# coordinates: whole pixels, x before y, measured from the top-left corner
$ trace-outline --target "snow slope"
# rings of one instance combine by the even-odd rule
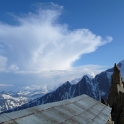
[[[9,91],[11,92],[1,92],[0,95],[0,112],[6,111],[10,109],[17,108],[15,107],[22,106],[24,104],[29,102],[30,101],[40,97],[44,95],[45,94],[41,91],[32,91],[34,92],[28,91],[23,91],[15,92]]]

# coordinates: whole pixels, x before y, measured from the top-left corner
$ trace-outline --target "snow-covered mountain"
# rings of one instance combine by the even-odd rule
[[[69,81],[66,82],[55,90],[44,95],[43,96],[30,101],[30,102],[27,103],[14,109],[12,109],[8,111],[7,112],[19,110],[30,107],[42,104],[58,101],[65,99],[69,99],[79,95],[86,94],[91,97],[97,100],[101,100],[101,96],[104,100],[107,100],[108,95],[110,86],[111,84],[111,76],[113,72],[113,68],[111,68],[98,74],[93,78],[89,77],[88,75],[84,75],[82,79],[78,79],[74,80],[70,83]],[[121,74],[124,78],[124,60],[119,63],[118,64],[119,67],[121,71]],[[77,83],[75,82],[78,81]]]
[[[40,91],[26,91],[12,92],[13,91],[7,92],[0,92],[0,112],[7,111],[7,110],[15,108],[29,102],[30,101],[40,97],[44,95],[44,92],[43,92],[39,90]]]

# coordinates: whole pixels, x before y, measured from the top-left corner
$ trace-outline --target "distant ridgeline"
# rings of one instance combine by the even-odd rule
[[[112,108],[111,115],[112,121],[114,121],[114,124],[124,124],[124,83],[121,76],[119,67],[115,64],[114,69],[114,71],[112,75],[111,82],[110,92],[108,97],[107,104]]]

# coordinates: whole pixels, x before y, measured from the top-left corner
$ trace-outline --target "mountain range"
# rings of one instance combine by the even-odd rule
[[[23,102],[23,105],[21,104],[20,103],[17,108],[17,106],[12,107],[6,108],[3,110],[8,110],[3,112],[8,112],[15,111],[31,107],[47,103],[58,101],[65,99],[69,99],[80,95],[85,94],[95,99],[100,101],[102,97],[105,101],[106,101],[108,97],[109,91],[109,89],[111,85],[111,76],[113,72],[113,68],[111,68],[98,74],[93,78],[87,75],[85,75],[80,79],[76,79],[77,83],[73,83],[76,81],[72,80],[73,84],[68,81],[63,84],[55,90],[46,94],[40,94],[42,95],[32,100],[28,98],[26,99],[27,98],[23,99],[27,102]],[[122,61],[118,63],[119,68],[120,68],[122,78],[123,76],[124,78],[124,60],[122,60]],[[1,102],[0,105],[1,107]]]
[[[7,110],[15,108],[29,102],[30,101],[40,97],[44,95],[44,92],[39,90],[34,90],[36,91],[25,91],[11,92],[13,91],[8,92],[2,91],[4,92],[0,92],[0,112],[7,111]]]

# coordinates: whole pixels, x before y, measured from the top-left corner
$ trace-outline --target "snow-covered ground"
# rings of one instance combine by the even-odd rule
[[[9,92],[1,92],[0,95],[0,112],[6,111],[6,110],[14,108],[22,105],[29,102],[30,101],[40,97],[44,95],[45,93],[43,91],[39,90],[40,91],[26,91],[12,92],[13,91]]]

